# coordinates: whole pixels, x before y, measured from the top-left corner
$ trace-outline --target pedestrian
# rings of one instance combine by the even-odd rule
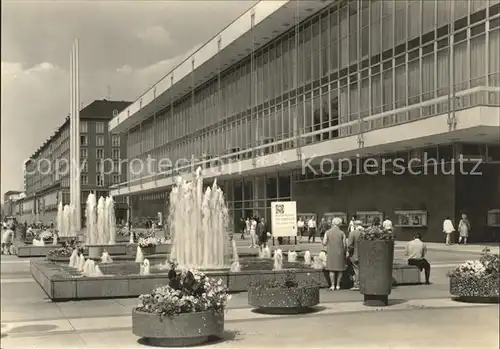
[[[316,221],[314,216],[311,216],[311,217],[308,222],[308,242],[311,242],[311,238],[313,243],[315,242],[316,232]]]
[[[325,234],[322,242],[327,251],[326,270],[328,270],[331,282],[330,290],[340,290],[340,285],[343,274],[346,268],[346,237],[343,231],[338,227],[343,221],[337,217],[332,220],[332,226]]]
[[[258,239],[259,246],[260,248],[264,248],[267,244],[268,238],[267,231],[264,218],[261,218],[259,223],[258,223],[256,231]]]
[[[299,219],[297,223],[297,227],[300,239],[299,238],[299,242],[301,240],[303,235],[304,235],[305,225],[305,223],[302,217],[299,217]]]
[[[465,213],[463,213],[461,217],[461,219],[458,226],[459,238],[459,243],[467,244],[467,240],[469,235],[470,229],[470,223]]]
[[[446,217],[443,223],[443,231],[446,235],[445,245],[451,245],[451,234],[456,231],[450,218],[451,217]]]
[[[241,217],[239,222],[240,238],[243,240],[245,240],[245,235],[246,223],[243,217]]]
[[[412,241],[408,242],[405,253],[408,258],[408,265],[410,265],[418,267],[420,271],[424,270],[425,274],[425,284],[430,284],[430,271],[431,267],[425,257],[426,256],[427,248],[425,244],[421,240],[421,235],[417,233]]]
[[[384,232],[391,233],[393,232],[393,224],[389,217],[386,217],[382,224],[382,228]]]
[[[250,248],[256,248],[257,246],[257,237],[256,233],[258,218],[254,216],[250,221],[250,239],[251,241]]]
[[[4,228],[4,230],[2,234],[1,249],[2,249],[1,253],[4,254],[11,254],[11,250],[10,248],[12,244],[12,240],[14,235],[13,231],[9,228]]]
[[[328,221],[323,217],[320,222],[319,227],[318,225],[318,230],[320,234],[320,239],[323,239],[324,235],[325,235],[326,231],[330,229],[330,225]]]
[[[349,259],[353,268],[354,273],[353,280],[353,286],[351,290],[355,291],[359,290],[359,249],[358,245],[360,236],[363,230],[362,221],[356,220],[353,224],[353,230],[349,234],[347,245],[347,248]]]

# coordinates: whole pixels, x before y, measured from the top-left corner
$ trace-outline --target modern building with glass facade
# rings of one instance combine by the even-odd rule
[[[179,65],[110,122],[110,131],[127,134],[128,181],[112,187],[112,195],[127,197],[134,217],[153,216],[166,210],[165,200],[177,174],[189,178],[194,166],[204,165],[207,181],[217,177],[226,194],[231,214],[235,222],[241,217],[255,214],[269,219],[271,201],[295,200],[299,213],[315,214],[319,219],[328,213],[350,217],[355,214],[365,220],[378,216],[390,216],[400,239],[406,239],[418,231],[429,241],[443,241],[442,222],[449,215],[457,224],[462,211],[468,214],[472,227],[471,241],[497,239],[500,234],[500,6],[500,0],[467,0],[299,1],[260,1]],[[339,159],[355,159],[349,174],[344,161],[339,165]],[[424,166],[428,158],[443,162],[443,166]],[[397,170],[394,159],[403,159],[406,170]],[[465,161],[453,161],[462,155]]]

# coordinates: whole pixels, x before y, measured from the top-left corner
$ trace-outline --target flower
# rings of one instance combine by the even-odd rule
[[[469,260],[459,265],[448,273],[448,276],[455,276],[480,278],[487,277],[500,277],[500,257],[498,254],[494,254],[490,253],[489,249],[485,248],[482,252],[481,258],[478,260]]]
[[[366,228],[360,235],[360,239],[369,240],[393,240],[395,236],[391,233],[385,232],[377,226],[373,226]]]
[[[48,256],[51,257],[70,257],[73,251],[73,248],[69,247],[60,247],[62,248],[58,248],[50,250],[49,249]]]
[[[139,238],[138,243],[138,245],[142,248],[155,246],[159,244],[159,239],[155,237],[148,237],[146,238]]]
[[[169,264],[170,268],[169,273],[169,284],[155,288],[151,294],[144,294],[139,297],[139,303],[136,310],[144,312],[153,313],[163,316],[171,316],[182,313],[193,313],[207,311],[221,312],[225,309],[227,302],[230,298],[227,286],[223,285],[222,280],[208,277],[200,271],[191,269],[177,270],[177,263],[172,259]]]

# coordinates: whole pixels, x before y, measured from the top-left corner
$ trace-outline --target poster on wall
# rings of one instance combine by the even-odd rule
[[[297,222],[296,201],[283,201],[281,202],[271,202],[271,224],[273,235],[273,237],[293,237],[297,236]]]
[[[342,221],[341,225],[347,225],[347,213],[343,212],[328,212],[324,214],[324,218],[329,222],[331,222],[335,217],[342,219]]]

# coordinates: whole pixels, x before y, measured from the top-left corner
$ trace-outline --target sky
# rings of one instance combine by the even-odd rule
[[[72,43],[78,36],[80,44],[80,100],[84,106],[96,99],[127,100],[133,101],[166,74],[187,55],[211,38],[254,4],[257,1],[193,1],[189,0],[177,1],[88,0],[84,1],[62,0],[42,1],[2,0],[1,69],[1,191],[23,189],[23,163],[63,122],[69,111],[69,62]]]

